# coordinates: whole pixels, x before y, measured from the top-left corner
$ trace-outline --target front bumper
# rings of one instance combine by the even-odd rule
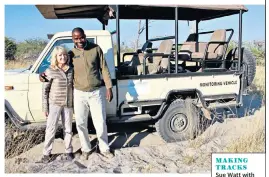
[[[5,112],[8,116],[8,117],[14,125],[18,128],[22,130],[24,130],[27,128],[24,126],[30,124],[30,121],[27,121],[20,118],[20,117],[15,111],[7,100],[5,100]]]

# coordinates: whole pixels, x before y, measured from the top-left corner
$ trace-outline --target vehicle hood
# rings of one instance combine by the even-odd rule
[[[29,69],[25,68],[21,69],[13,69],[5,70],[5,75],[11,75],[23,73],[29,73]]]

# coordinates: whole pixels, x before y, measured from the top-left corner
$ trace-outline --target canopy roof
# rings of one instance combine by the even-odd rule
[[[188,21],[197,20],[202,21],[231,15],[238,14],[240,9],[244,12],[249,11],[246,7],[242,5],[119,5],[119,19],[144,19],[167,20],[175,20],[175,7],[178,7],[178,19],[181,20],[190,20]],[[36,5],[36,6],[43,16],[48,19],[66,19],[89,18],[96,18],[106,25],[108,20],[116,17],[116,5]]]

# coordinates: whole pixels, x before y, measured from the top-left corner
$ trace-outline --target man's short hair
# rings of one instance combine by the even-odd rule
[[[80,32],[81,34],[85,34],[83,29],[79,27],[77,27],[72,30],[72,34],[75,32]]]

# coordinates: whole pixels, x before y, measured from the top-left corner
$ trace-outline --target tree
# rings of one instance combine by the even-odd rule
[[[132,45],[131,43],[132,47],[136,50],[135,51],[139,48],[140,36],[142,33],[146,28],[146,24],[145,22],[142,26],[141,24],[142,20],[139,20],[138,24],[138,28],[137,37],[133,43],[132,41]],[[152,23],[154,21],[149,21],[148,24]],[[149,25],[148,27],[150,27]]]
[[[15,42],[11,38],[5,37],[5,59],[8,60],[13,60],[15,59],[15,55],[17,48],[17,46]]]
[[[38,38],[31,38],[24,40],[24,41],[17,44],[17,51],[15,55],[15,58],[19,60],[23,60],[27,59],[30,60],[34,60],[38,57],[45,47],[47,45],[48,41],[44,39]]]

